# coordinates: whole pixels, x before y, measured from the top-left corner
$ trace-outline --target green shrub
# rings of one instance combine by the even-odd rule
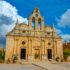
[[[18,59],[17,55],[13,55],[13,63],[16,63]]]
[[[5,58],[5,52],[4,51],[0,51],[0,60],[4,60]]]
[[[64,57],[66,57],[70,56],[70,50],[69,49],[65,49],[63,53],[64,55]]]
[[[3,63],[5,59],[5,51],[4,50],[0,50],[0,63]]]
[[[65,49],[64,52],[63,51],[65,61],[67,61],[67,57],[70,56],[70,50],[69,49]]]
[[[60,58],[58,57],[56,57],[56,61],[59,61]]]

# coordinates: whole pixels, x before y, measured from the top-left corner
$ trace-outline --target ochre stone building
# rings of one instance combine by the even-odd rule
[[[8,32],[6,36],[6,55],[5,60],[12,60],[14,56],[17,56],[18,60],[19,61],[23,61],[21,60],[28,61],[41,61],[45,60],[46,61],[51,60],[55,59],[54,60],[58,57],[61,59],[63,59],[63,52],[62,39],[59,35],[58,37],[58,34],[57,34],[55,29],[54,26],[45,26],[44,23],[44,18],[42,17],[38,8],[35,8],[31,16],[30,16],[28,20],[28,24],[24,23],[24,22],[19,24],[17,20],[16,25],[11,32]]]

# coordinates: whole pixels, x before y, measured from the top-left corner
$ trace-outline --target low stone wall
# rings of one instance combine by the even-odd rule
[[[67,62],[70,62],[70,56],[67,57]]]

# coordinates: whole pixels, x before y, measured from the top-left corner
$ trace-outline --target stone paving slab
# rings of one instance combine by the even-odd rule
[[[29,64],[25,65],[27,64],[23,65],[25,64],[0,64],[0,70],[46,70],[40,67],[35,65]]]
[[[62,62],[64,63],[58,64],[58,65],[66,67],[66,68],[70,68],[70,62]]]
[[[60,62],[59,64],[47,62],[34,62],[34,64],[41,66],[49,70],[70,70],[70,68],[65,66],[60,65]]]

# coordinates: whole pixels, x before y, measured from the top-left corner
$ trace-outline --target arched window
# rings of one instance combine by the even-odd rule
[[[36,29],[35,28],[35,17],[33,17],[32,20],[32,28]]]
[[[41,30],[41,18],[39,18],[38,22],[38,26]]]

